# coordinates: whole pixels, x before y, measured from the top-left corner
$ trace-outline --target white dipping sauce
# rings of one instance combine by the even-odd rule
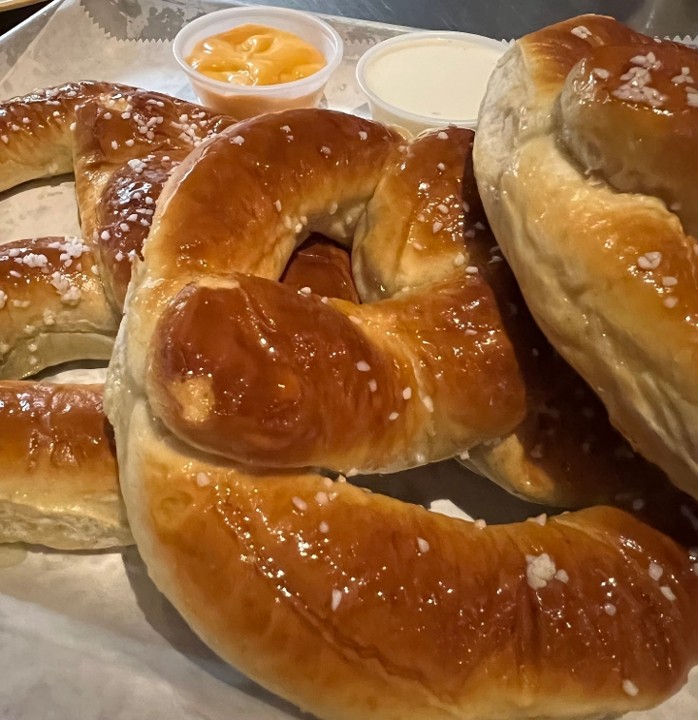
[[[477,116],[490,74],[506,48],[493,42],[491,46],[459,38],[421,37],[386,46],[366,63],[364,79],[366,87],[381,101],[403,111],[429,117],[441,122],[474,120]]]

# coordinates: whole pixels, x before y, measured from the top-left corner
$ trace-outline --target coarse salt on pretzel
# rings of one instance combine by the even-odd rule
[[[75,110],[86,98],[124,88],[107,83],[95,83],[88,80],[40,90],[4,101],[0,106],[0,190],[5,190],[31,180],[69,173],[73,171],[73,149],[72,132],[75,127]]]
[[[231,124],[234,119],[212,113],[203,107],[158,93],[141,89],[116,86],[112,91],[89,98],[75,109],[74,162],[78,202],[81,212],[81,225],[84,236],[94,242],[99,251],[100,266],[107,296],[117,312],[121,311],[131,272],[131,261],[140,254],[142,244],[149,230],[158,197],[169,174],[194,147]]]
[[[125,315],[109,370],[106,407],[115,428],[122,487],[133,532],[151,576],[199,635],[224,658],[267,687],[323,718],[484,718],[591,717],[654,705],[679,687],[698,656],[698,635],[694,623],[698,584],[689,555],[666,537],[619,511],[602,507],[540,523],[493,527],[454,520],[304,471],[302,465],[319,459],[340,468],[356,457],[356,468],[404,467],[436,457],[474,436],[514,427],[523,414],[516,373],[479,389],[480,370],[497,358],[500,368],[514,367],[487,287],[439,227],[419,237],[434,240],[435,276],[379,301],[362,305],[319,298],[301,288],[296,295],[275,285],[294,246],[309,229],[319,228],[346,243],[366,202],[366,222],[371,223],[374,187],[411,160],[392,132],[365,120],[315,109],[265,116],[234,126],[193,153],[168,180],[127,299]],[[354,268],[360,290],[376,280],[367,276],[373,241],[366,235]],[[474,418],[462,404],[488,394],[503,405]],[[249,391],[262,398],[279,431],[258,416]],[[444,130],[443,153],[453,147]]]
[[[0,376],[4,378],[23,378],[49,366],[78,359],[105,359],[109,357],[118,324],[104,294],[93,247],[78,237],[60,237],[37,238],[0,244]]]
[[[698,54],[695,50],[643,36],[606,17],[584,16],[538,31],[522,39],[502,58],[492,77],[482,107],[474,157],[478,184],[493,230],[516,276],[529,308],[550,341],[601,397],[613,422],[639,452],[662,468],[678,486],[698,497],[698,390],[694,370],[698,345],[696,277],[696,167],[691,154],[698,138]]]

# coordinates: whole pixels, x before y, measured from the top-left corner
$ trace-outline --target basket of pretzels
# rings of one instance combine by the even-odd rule
[[[0,540],[83,551],[135,543],[153,581],[201,639],[224,660],[301,709],[331,720],[600,718],[655,706],[680,689],[698,658],[698,455],[692,373],[697,311],[693,144],[698,140],[698,53],[641,35],[608,18],[586,15],[524,36],[502,57],[490,80],[476,132],[456,127],[428,131],[411,140],[375,121],[327,109],[296,109],[240,121],[159,93],[112,83],[80,81],[4,101],[0,106],[0,190],[67,172],[74,172],[82,235],[12,240],[0,248]],[[560,512],[507,526],[447,517],[363,488],[362,475],[395,473],[452,457],[512,493]],[[109,361],[106,385],[56,384],[39,379],[47,367],[83,360]]]

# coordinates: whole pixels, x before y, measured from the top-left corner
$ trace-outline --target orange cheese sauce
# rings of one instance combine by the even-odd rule
[[[202,40],[194,48],[186,60],[196,70],[213,79],[248,86],[286,83],[307,77],[319,71],[326,63],[324,56],[318,49],[294,34],[275,28],[253,24],[246,24]]]

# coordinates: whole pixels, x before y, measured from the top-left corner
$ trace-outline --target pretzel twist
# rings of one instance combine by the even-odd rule
[[[22,151],[22,167],[36,177],[45,172],[38,160],[63,146],[71,148],[85,240],[46,237],[5,245],[4,270],[7,312],[0,313],[4,376],[18,377],[63,360],[102,358],[109,354],[117,316],[122,302],[131,269],[129,258],[139,254],[162,186],[172,168],[208,133],[220,129],[231,121],[162,95],[121,86],[83,81],[5,102],[2,117],[33,117],[17,131],[10,130],[0,162],[10,185],[18,181],[8,165]],[[469,164],[471,135],[450,133],[446,142],[436,134],[407,149],[405,167],[396,166],[384,176],[354,241],[354,262],[365,267],[357,275],[365,299],[378,299],[407,285],[418,287],[447,270],[462,250],[491,286],[524,375],[527,397],[527,418],[510,434],[469,451],[470,465],[514,492],[550,504],[576,506],[613,498],[624,506],[643,504],[654,523],[667,528],[667,516],[685,499],[667,495],[665,486],[604,427],[602,415],[585,385],[555,357],[532,323],[488,231]],[[87,433],[66,441],[59,421],[71,411],[92,417],[94,447],[103,447],[106,424],[95,395],[66,387],[45,410],[43,386],[9,383],[1,388],[10,398],[26,397],[31,426],[54,436],[45,444],[50,457],[74,456],[73,475],[54,485],[50,499],[42,490],[43,475],[56,479],[48,464],[32,465],[36,489],[20,506],[14,501],[31,477],[15,461],[16,441],[0,447],[5,466],[6,540],[38,540],[64,548],[104,544],[104,537],[128,537],[111,531],[125,522],[119,513],[82,533],[73,532],[64,520],[78,506],[88,518],[92,468],[79,461]],[[299,290],[311,286],[316,294],[359,301],[344,251],[318,241],[296,254],[284,273],[284,282]],[[119,509],[115,462],[103,461],[101,481],[107,483]],[[585,405],[584,421],[572,420],[567,397]],[[541,417],[561,417],[561,429],[553,434]],[[37,522],[23,521],[25,509]],[[425,269],[425,246],[430,261]]]
[[[383,193],[427,146],[436,175],[451,157],[472,138],[455,129],[419,139],[405,152],[398,137],[381,126],[353,117],[316,109],[265,116],[234,126],[192,153],[168,180],[131,287],[108,378],[105,407],[115,428],[122,487],[134,536],[154,581],[213,650],[258,681],[323,718],[487,718],[589,717],[651,706],[676,689],[698,657],[698,634],[692,621],[698,599],[698,581],[685,550],[617,509],[601,508],[561,517],[543,527],[534,523],[489,528],[449,519],[302,470],[313,463],[331,469],[394,470],[456,453],[485,438],[513,429],[523,416],[523,395],[516,365],[489,287],[469,263],[469,249],[433,223],[460,219],[455,206],[433,207],[421,222],[424,253],[404,234],[396,265],[376,259],[394,257],[394,234],[373,233],[387,200]],[[293,292],[276,284],[294,247],[314,228],[347,245],[360,214],[365,211],[356,243],[354,277],[364,305]],[[662,568],[660,584],[648,571],[648,561]],[[643,639],[636,631],[638,621],[652,633]],[[496,382],[481,379],[496,367]]]
[[[139,255],[161,188],[170,171],[201,139],[231,122],[197,107],[156,93],[102,83],[81,82],[10,100],[1,107],[9,140],[0,147],[0,164],[9,185],[26,178],[11,173],[18,152],[22,155],[22,167],[38,178],[50,161],[38,162],[60,147],[72,147],[83,236],[88,239],[42,238],[7,245],[0,279],[5,307],[0,316],[0,350],[4,377],[21,377],[66,360],[108,358],[131,267],[130,259]],[[492,287],[523,373],[528,395],[526,421],[500,442],[481,445],[470,453],[470,465],[516,493],[550,504],[577,506],[615,498],[620,493],[629,503],[646,490],[644,480],[653,474],[606,429],[587,388],[553,356],[531,321],[512,281],[492,245],[471,172],[462,173],[462,165],[469,156],[463,143],[443,154],[444,142],[436,136],[420,145],[422,159],[436,152],[445,162],[434,164],[412,158],[409,172],[392,172],[372,204],[379,222],[367,231],[393,238],[376,246],[360,242],[366,223],[358,228],[355,259],[366,266],[357,279],[373,275],[393,291],[427,281],[422,249],[437,225],[442,261],[448,269],[459,251],[463,233],[461,194],[470,217],[468,262],[478,267]],[[333,273],[339,250],[318,245],[290,263],[287,279],[299,289],[308,285],[309,262],[321,261],[325,272]],[[574,397],[586,406],[585,421],[572,421],[566,397]],[[315,270],[312,283],[334,297],[342,293]],[[563,416],[565,431],[551,436],[543,417]],[[345,271],[343,296],[357,302],[352,277]],[[386,290],[365,282],[365,297],[384,297]],[[363,247],[390,250],[364,260]],[[11,118],[30,119],[13,131]],[[437,269],[436,256],[430,254],[429,273]],[[540,379],[554,375],[558,380],[555,387]],[[402,254],[402,237],[411,236]],[[385,268],[398,268],[389,278]],[[467,185],[455,187],[464,177]]]

